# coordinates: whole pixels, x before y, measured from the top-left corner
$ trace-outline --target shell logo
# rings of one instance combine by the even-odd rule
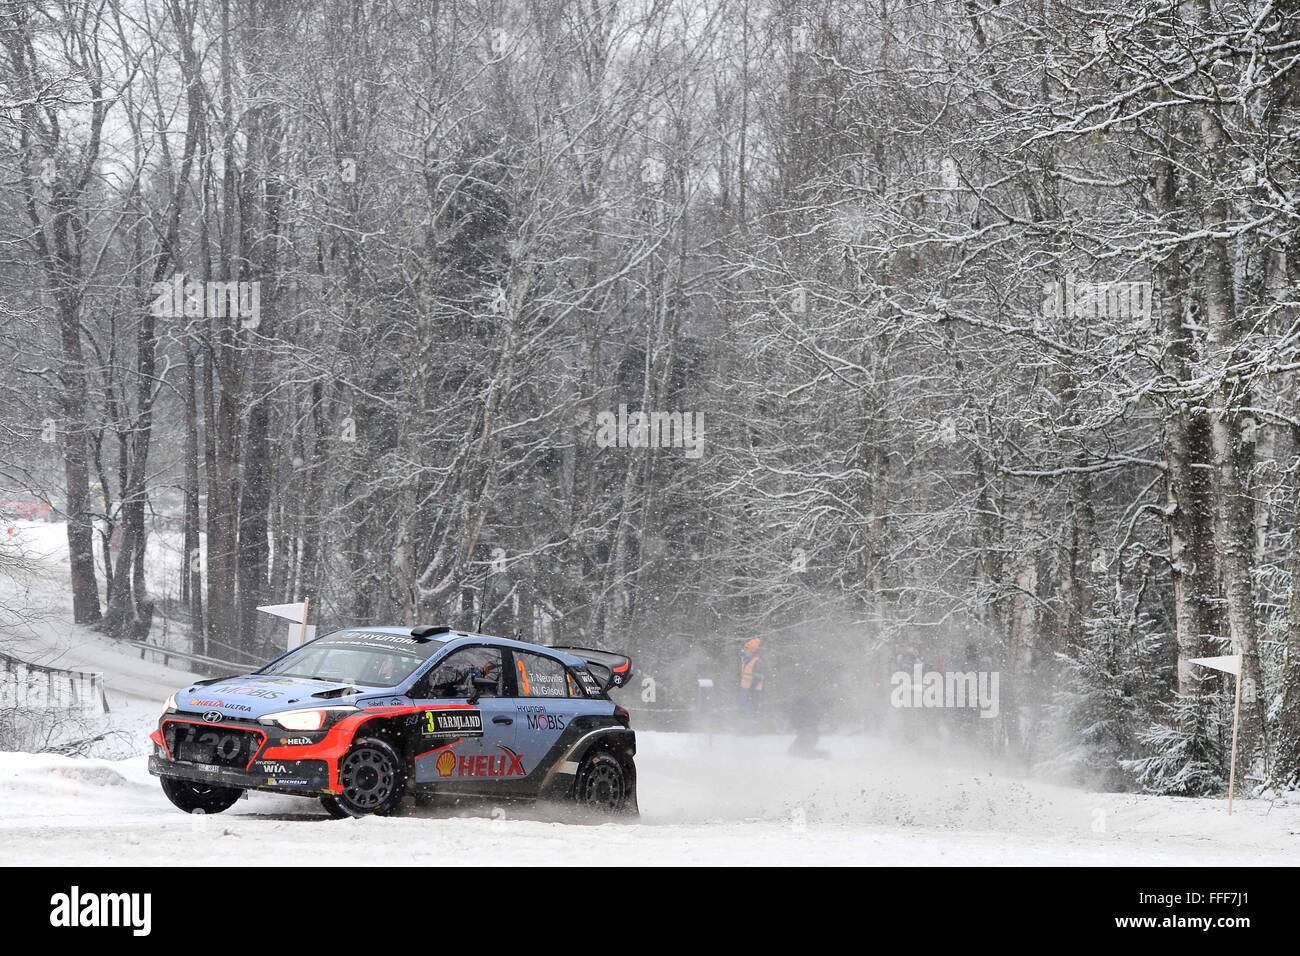
[[[447,777],[451,775],[456,765],[456,758],[454,753],[449,749],[442,752],[435,763],[435,768],[440,777]]]

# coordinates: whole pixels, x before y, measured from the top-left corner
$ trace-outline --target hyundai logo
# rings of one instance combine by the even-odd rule
[[[216,711],[210,711],[203,714],[203,719],[205,722],[214,723],[220,722],[223,718],[222,714]]]

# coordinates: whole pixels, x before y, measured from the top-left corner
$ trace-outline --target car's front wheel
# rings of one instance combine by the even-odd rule
[[[207,814],[220,813],[234,805],[240,797],[243,791],[238,788],[217,786],[168,777],[159,777],[164,793],[173,805],[188,813],[200,813]]]
[[[575,784],[574,796],[579,805],[591,810],[607,813],[620,813],[628,810],[631,806],[632,780],[621,762],[613,755],[605,751],[597,751],[588,754],[580,765]]]
[[[403,759],[387,741],[377,738],[365,738],[356,742],[342,759],[339,766],[339,780],[342,790],[341,794],[322,797],[322,803],[331,816],[339,818],[393,813],[400,805],[406,786],[407,773]]]

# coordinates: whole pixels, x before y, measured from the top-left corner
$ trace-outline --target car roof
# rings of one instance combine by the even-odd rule
[[[442,641],[449,647],[457,647],[472,644],[485,644],[510,648],[553,656],[569,666],[576,667],[586,666],[586,661],[582,658],[562,650],[533,643],[496,636],[466,631],[450,630],[432,639]],[[339,629],[346,630],[409,636],[412,628],[396,626],[357,626]]]

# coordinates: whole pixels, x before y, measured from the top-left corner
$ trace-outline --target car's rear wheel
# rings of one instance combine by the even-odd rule
[[[188,813],[200,813],[207,814],[220,813],[234,805],[240,797],[243,791],[239,788],[223,787],[168,777],[159,777],[164,793],[173,805]]]
[[[358,817],[370,814],[390,814],[400,805],[406,786],[407,773],[403,759],[387,741],[377,738],[364,738],[354,744],[339,763],[339,781],[342,788],[342,794],[322,797],[322,803],[331,816],[339,817]]]
[[[576,779],[574,795],[578,804],[590,810],[607,813],[618,813],[628,809],[631,792],[631,781],[621,762],[613,755],[605,751],[597,751],[588,754],[581,763]]]

